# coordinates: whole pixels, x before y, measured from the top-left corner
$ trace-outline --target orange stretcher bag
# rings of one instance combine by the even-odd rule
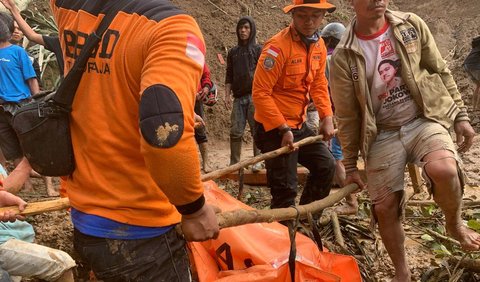
[[[272,281],[291,281],[289,266],[290,242],[288,228],[276,222],[274,223],[258,223],[223,229],[221,231],[218,239],[204,242],[197,242],[189,243],[192,260],[200,282],[223,281],[233,282]],[[349,256],[331,253],[327,251],[321,252],[311,239],[299,233],[296,237],[295,281],[340,281],[351,282],[362,281],[358,266],[354,258]],[[235,199],[225,192],[219,189],[214,181],[204,182],[206,202],[220,207],[224,211],[239,209],[254,209]]]

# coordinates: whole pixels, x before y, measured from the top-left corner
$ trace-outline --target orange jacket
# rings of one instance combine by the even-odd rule
[[[82,212],[100,216],[123,223],[151,227],[168,226],[179,222],[180,216],[175,207],[189,204],[201,198],[203,193],[198,156],[194,136],[194,100],[203,67],[205,47],[200,30],[193,18],[184,14],[171,14],[176,11],[167,1],[132,1],[113,20],[103,38],[96,53],[89,59],[74,100],[71,118],[71,131],[76,163],[76,169],[66,182],[68,194],[73,207]],[[153,85],[165,85],[175,93],[182,110],[184,127],[179,140],[173,147],[165,148],[152,146],[141,133],[139,106],[142,95]],[[97,27],[104,15],[95,10],[97,1],[51,1],[51,6],[57,23],[65,62],[66,74],[73,64],[75,55],[79,53],[86,36]],[[192,53],[192,44],[196,45],[201,52]]]
[[[306,108],[311,97],[322,119],[327,116],[333,116],[331,104],[328,92],[328,83],[325,76],[326,56],[327,52],[323,40],[311,45],[308,54],[306,47],[295,29],[292,25],[284,29],[267,41],[260,57],[255,73],[253,87],[253,99],[255,107],[255,120],[263,124],[265,130],[269,131],[285,123],[290,127],[299,129],[305,120]]]

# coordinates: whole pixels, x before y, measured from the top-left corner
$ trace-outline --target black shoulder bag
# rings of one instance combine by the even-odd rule
[[[28,160],[33,169],[42,175],[49,176],[63,176],[71,174],[75,168],[75,163],[70,131],[70,118],[71,106],[87,62],[92,53],[92,51],[99,43],[104,33],[118,12],[128,1],[116,1],[106,14],[96,31],[90,34],[79,56],[76,60],[72,68],[55,92],[48,94],[41,94],[33,96],[32,102],[20,107],[13,116],[12,125],[19,139],[24,155]]]

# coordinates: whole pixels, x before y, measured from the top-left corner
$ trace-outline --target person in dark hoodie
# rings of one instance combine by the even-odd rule
[[[463,65],[465,70],[476,86],[473,96],[473,110],[480,109],[480,35],[472,40],[472,49],[466,58]]]
[[[252,100],[252,85],[254,74],[258,60],[262,50],[262,46],[256,43],[256,27],[253,18],[247,16],[240,18],[237,24],[236,31],[238,41],[238,45],[234,47],[228,52],[227,61],[227,67],[225,83],[226,88],[225,93],[225,100],[227,108],[231,108],[231,94],[233,91],[233,106],[231,116],[230,143],[231,152],[230,165],[240,162],[242,139],[247,122],[249,124],[252,136],[254,132],[254,108]],[[252,171],[258,172],[261,167],[259,162],[252,167]],[[254,155],[258,155],[259,151],[254,145]]]

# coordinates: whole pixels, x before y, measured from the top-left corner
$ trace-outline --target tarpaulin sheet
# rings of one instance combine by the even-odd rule
[[[247,282],[258,281],[291,281],[288,263],[290,244],[288,230],[285,226],[275,222],[276,223],[257,223],[222,229],[218,239],[199,243],[189,243],[193,262],[200,282],[222,281],[237,282],[243,281]],[[319,250],[317,246],[310,238],[298,233],[296,237],[297,255],[296,253],[295,281],[341,281],[350,282],[361,281],[361,277],[357,263],[353,257]],[[204,182],[205,188],[205,196],[208,203],[218,206],[224,211],[239,209],[254,209],[237,200],[217,187],[214,181]]]

